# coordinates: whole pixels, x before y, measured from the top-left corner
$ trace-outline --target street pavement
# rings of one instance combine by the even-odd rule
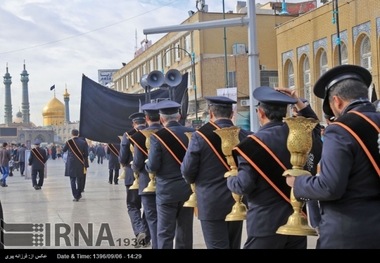
[[[133,243],[135,238],[132,229],[126,206],[126,192],[124,180],[120,180],[118,185],[108,184],[108,163],[106,159],[101,165],[95,161],[90,164],[87,175],[85,190],[79,202],[73,202],[69,178],[64,176],[64,163],[62,159],[49,159],[47,163],[47,177],[41,190],[34,190],[31,180],[21,176],[19,171],[14,171],[14,176],[7,178],[8,187],[0,187],[0,198],[4,213],[4,221],[6,226],[14,230],[22,226],[27,227],[33,224],[33,230],[27,229],[19,232],[5,231],[5,249],[33,249],[38,248],[55,249],[135,249]],[[194,239],[193,244],[193,249],[206,249],[199,221],[195,216],[193,230]],[[308,237],[308,249],[314,249],[316,244],[316,237]],[[244,221],[242,240],[242,246],[247,238]],[[136,248],[140,249],[151,249],[149,248]]]

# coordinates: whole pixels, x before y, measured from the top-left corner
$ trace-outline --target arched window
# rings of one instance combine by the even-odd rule
[[[310,66],[308,57],[305,57],[303,64],[303,75],[304,93],[305,99],[309,101],[309,104],[311,101],[311,90],[310,92],[311,86],[311,81]]]
[[[360,54],[361,66],[365,68],[370,71],[371,71],[372,68],[371,63],[371,47],[370,40],[366,35],[362,40],[360,50]]]
[[[292,62],[289,62],[288,67],[288,73],[287,71],[288,79],[288,87],[291,89],[295,89],[294,74],[294,70]]]
[[[341,43],[341,56],[342,62],[341,60],[342,65],[344,65],[348,64],[348,52],[347,47],[345,43]]]
[[[327,55],[325,50],[323,50],[320,55],[320,74],[319,74],[320,76],[328,70],[328,64]]]

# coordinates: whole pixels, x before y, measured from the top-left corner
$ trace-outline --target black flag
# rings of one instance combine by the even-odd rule
[[[54,85],[50,87],[50,90],[54,90],[55,89],[55,85]]]
[[[118,136],[122,136],[124,132],[131,130],[133,127],[130,119],[128,118],[131,114],[139,111],[139,105],[140,101],[145,101],[145,94],[131,94],[115,91],[96,82],[83,75],[82,82],[80,116],[80,122],[79,131],[81,136],[91,140],[106,143],[121,143]],[[188,102],[182,100],[188,100],[187,92],[188,76],[186,72],[182,77],[181,83],[175,89],[175,95],[174,100],[182,105],[182,117],[181,121],[183,124],[187,114],[187,108]],[[164,98],[169,98],[169,90],[158,89],[151,92],[151,99]]]

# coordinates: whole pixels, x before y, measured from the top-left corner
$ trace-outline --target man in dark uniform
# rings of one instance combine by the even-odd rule
[[[376,108],[368,99],[368,88],[373,80],[370,72],[364,68],[354,65],[342,65],[331,69],[319,78],[314,87],[314,94],[318,97],[323,99],[323,113],[336,116],[336,120],[326,127],[319,176],[315,177],[305,176],[287,177],[287,184],[293,187],[295,197],[300,200],[306,200],[311,199],[320,201],[321,216],[322,220],[319,226],[319,237],[316,248],[345,249],[380,249],[380,171],[379,167],[380,161],[380,155],[378,150],[377,139],[380,132],[380,115],[376,112]]]
[[[175,237],[175,249],[191,249],[193,245],[193,208],[183,207],[185,200],[186,202],[192,192],[190,187],[182,177],[180,170],[180,166],[187,150],[188,138],[184,132],[194,132],[196,129],[182,126],[179,122],[180,118],[179,109],[181,105],[173,101],[165,100],[156,104],[160,114],[160,119],[164,127],[150,137],[150,150],[148,154],[148,161],[145,168],[148,172],[156,174],[156,193],[157,215],[157,236],[159,249],[173,249],[173,241]]]
[[[291,189],[286,184],[286,179],[281,175],[285,170],[291,168],[290,153],[287,147],[287,140],[289,129],[283,118],[287,115],[287,104],[295,104],[299,112],[305,117],[314,117],[315,113],[296,96],[294,90],[282,88],[258,87],[253,91],[253,96],[259,103],[256,110],[261,127],[254,135],[250,135],[238,144],[233,151],[233,155],[237,160],[239,175],[227,178],[227,186],[233,193],[246,195],[248,199],[247,226],[247,240],[244,246],[245,249],[269,249],[300,248],[307,249],[307,240],[305,236],[293,236],[276,234],[277,229],[286,223],[293,210],[289,198]],[[317,164],[320,160],[314,160]]]
[[[32,184],[35,190],[40,190],[43,185],[44,179],[44,172],[45,164],[47,160],[47,155],[45,150],[39,147],[41,142],[39,140],[35,140],[37,141],[34,141],[35,148],[32,149],[29,158],[28,163],[30,167],[31,165],[31,170]],[[37,183],[37,173],[39,178]]]
[[[145,161],[146,161],[148,152],[146,146],[146,139],[145,135],[140,132],[136,132],[130,139],[134,141],[134,145],[133,168],[134,172],[139,174],[139,194],[141,198],[144,210],[145,217],[148,225],[152,243],[152,249],[157,249],[157,221],[156,198],[156,192],[144,192],[144,189],[147,187],[150,180],[148,173],[145,169]],[[160,123],[160,117],[159,112],[156,108],[156,103],[148,103],[141,107],[145,114],[145,120],[149,126],[143,130],[160,130],[162,127]]]
[[[132,184],[134,180],[133,171],[131,167],[131,163],[133,159],[132,153],[130,148],[131,144],[130,137],[136,132],[141,129],[146,128],[145,113],[138,112],[130,115],[129,117],[132,121],[133,129],[130,131],[124,133],[122,139],[120,146],[119,162],[123,167],[123,169],[126,169],[125,174],[126,197],[126,201],[128,213],[130,218],[133,230],[136,237],[136,241],[135,247],[137,248],[150,242],[149,232],[147,224],[144,213],[141,210],[142,207],[141,202],[141,198],[138,193],[138,190],[133,190],[129,189]]]
[[[198,218],[201,222],[202,231],[207,249],[239,249],[241,245],[241,238],[243,221],[225,221],[226,216],[231,212],[231,208],[235,203],[230,191],[227,187],[226,180],[223,175],[229,170],[229,166],[221,149],[221,139],[213,130],[234,126],[232,121],[233,113],[232,105],[237,102],[225,97],[221,96],[205,97],[209,102],[209,108],[210,122],[204,125],[192,135],[189,146],[181,166],[182,175],[189,184],[195,183],[195,191],[197,196]],[[241,130],[239,136],[240,140],[244,139],[250,132],[245,130]]]
[[[72,138],[68,140],[65,144],[63,148],[63,152],[68,152],[67,159],[65,166],[65,176],[70,176],[70,181],[72,192],[74,198],[73,201],[78,202],[80,198],[83,198],[81,193],[83,189],[84,171],[86,167],[86,161],[85,161],[88,157],[88,146],[85,140],[79,138],[79,132],[76,128],[71,131]]]
[[[108,156],[109,180],[109,184],[111,184],[113,183],[117,185],[118,183],[118,181],[120,166],[119,160],[118,160],[120,148],[120,144],[108,144],[107,151]]]

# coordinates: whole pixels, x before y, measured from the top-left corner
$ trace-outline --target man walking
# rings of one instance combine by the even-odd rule
[[[45,150],[39,147],[41,142],[39,140],[35,140],[37,141],[34,141],[35,148],[32,149],[29,158],[28,163],[30,167],[31,165],[31,170],[32,184],[35,190],[39,190],[42,188],[44,180],[44,174],[45,164],[47,160],[47,155]],[[37,179],[37,173],[38,175],[38,182]]]
[[[173,101],[165,100],[156,104],[160,114],[160,119],[164,127],[150,137],[150,150],[148,154],[148,161],[145,167],[148,172],[156,174],[156,193],[157,215],[157,237],[158,249],[173,249],[173,242],[175,237],[175,249],[192,249],[193,245],[193,219],[194,208],[182,207],[192,192],[190,187],[182,177],[180,169],[181,164],[186,152],[189,139],[184,132],[194,132],[196,129],[182,126],[179,122],[180,118],[179,109],[181,105]]]
[[[73,137],[67,141],[63,148],[63,152],[68,152],[67,159],[65,166],[65,176],[69,176],[71,185],[72,193],[74,198],[73,201],[77,203],[82,196],[81,192],[83,188],[84,170],[86,169],[86,163],[85,161],[88,157],[88,147],[87,143],[83,140],[79,138],[79,132],[77,129],[73,129],[71,133]]]
[[[25,144],[22,144],[18,150],[18,155],[19,167],[21,176],[24,176],[25,166],[25,151],[26,149]]]
[[[209,103],[209,109],[210,121],[193,134],[187,151],[181,166],[181,171],[183,176],[189,184],[195,183],[195,191],[197,195],[198,218],[201,222],[202,230],[206,245],[208,249],[240,249],[243,221],[237,221],[227,222],[225,219],[235,202],[227,186],[224,174],[229,170],[229,166],[221,148],[221,138],[213,131],[222,128],[230,127],[234,125],[231,120],[233,116],[233,110],[232,105],[237,102],[226,97],[220,96],[204,97]],[[243,139],[252,132],[241,130],[239,136],[239,140]]]

